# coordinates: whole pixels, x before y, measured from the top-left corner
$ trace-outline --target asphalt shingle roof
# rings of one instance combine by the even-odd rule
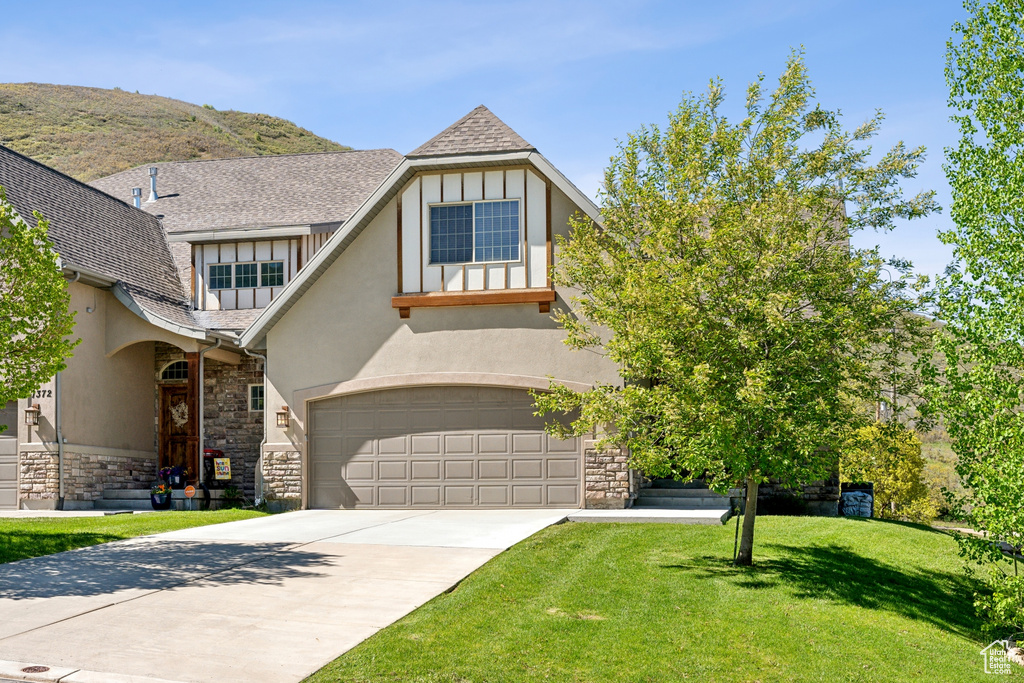
[[[468,114],[410,153],[408,158],[518,151],[535,151],[534,147],[527,142],[482,104]]]
[[[49,237],[65,263],[95,272],[114,280],[144,309],[178,325],[196,327],[159,221],[154,217],[87,185],[0,145],[0,183],[14,207],[25,220],[34,223],[33,211],[38,211],[50,223]]]
[[[263,308],[247,309],[211,310],[197,310],[192,313],[204,328],[217,331],[240,331],[245,329],[263,312]]]
[[[401,162],[403,157],[392,149],[369,150],[156,163],[158,201],[141,204],[144,210],[160,217],[167,233],[336,223],[345,221]],[[126,202],[132,202],[131,188],[142,187],[144,200],[149,196],[149,165],[93,181],[93,186]]]

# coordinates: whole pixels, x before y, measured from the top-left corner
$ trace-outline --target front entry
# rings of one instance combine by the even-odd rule
[[[160,450],[159,455],[160,467],[183,467],[188,471],[187,478],[191,481],[198,477],[198,422],[194,413],[194,402],[190,400],[188,384],[176,384],[160,386]]]

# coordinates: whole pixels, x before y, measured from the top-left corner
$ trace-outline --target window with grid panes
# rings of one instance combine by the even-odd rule
[[[214,264],[209,267],[209,289],[214,290],[227,289],[232,288],[232,264]]]
[[[235,287],[240,288],[254,288],[258,286],[258,263],[239,263],[235,265]]]
[[[278,261],[276,262],[266,262],[260,263],[260,286],[265,287],[275,287],[284,285],[284,275],[283,262]]]
[[[435,264],[516,261],[520,260],[520,230],[519,199],[434,205],[430,207],[430,263]]]

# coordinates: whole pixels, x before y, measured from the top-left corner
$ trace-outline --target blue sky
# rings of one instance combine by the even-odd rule
[[[929,159],[906,190],[935,189],[946,212],[883,235],[872,233],[855,238],[859,245],[881,244],[883,252],[912,259],[920,272],[940,273],[951,257],[934,233],[948,226],[949,191],[941,168],[943,147],[955,144],[956,130],[949,122],[943,73],[945,43],[953,22],[965,16],[959,0],[823,0],[572,2],[548,0],[513,2],[207,2],[115,3],[6,2],[0,33],[0,81],[74,84],[152,93],[217,107],[267,113],[286,118],[319,134],[357,148],[391,147],[406,153],[482,102],[542,152],[589,196],[596,195],[602,171],[618,140],[643,124],[662,123],[686,91],[703,91],[711,77],[722,76],[732,105],[741,106],[744,88],[760,72],[776,78],[791,48],[802,45],[821,104],[841,110],[851,128],[882,108],[888,118],[873,146],[881,151],[899,140],[929,148]]]

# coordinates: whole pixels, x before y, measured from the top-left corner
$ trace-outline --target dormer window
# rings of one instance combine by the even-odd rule
[[[252,288],[257,287],[258,278],[257,273],[258,264],[254,263],[239,263],[235,265],[235,286],[239,288]]]
[[[228,263],[210,264],[209,269],[209,290],[246,289],[268,287],[280,287],[284,285],[284,261],[269,261],[266,262]]]
[[[209,288],[213,290],[228,289],[232,288],[232,268],[231,264],[218,264],[210,266],[209,273]]]
[[[430,206],[430,263],[438,265],[471,263],[510,262],[520,261],[520,220],[519,199],[436,204]]]
[[[263,287],[276,287],[284,285],[284,264],[280,261],[268,262],[260,263],[260,285]]]

